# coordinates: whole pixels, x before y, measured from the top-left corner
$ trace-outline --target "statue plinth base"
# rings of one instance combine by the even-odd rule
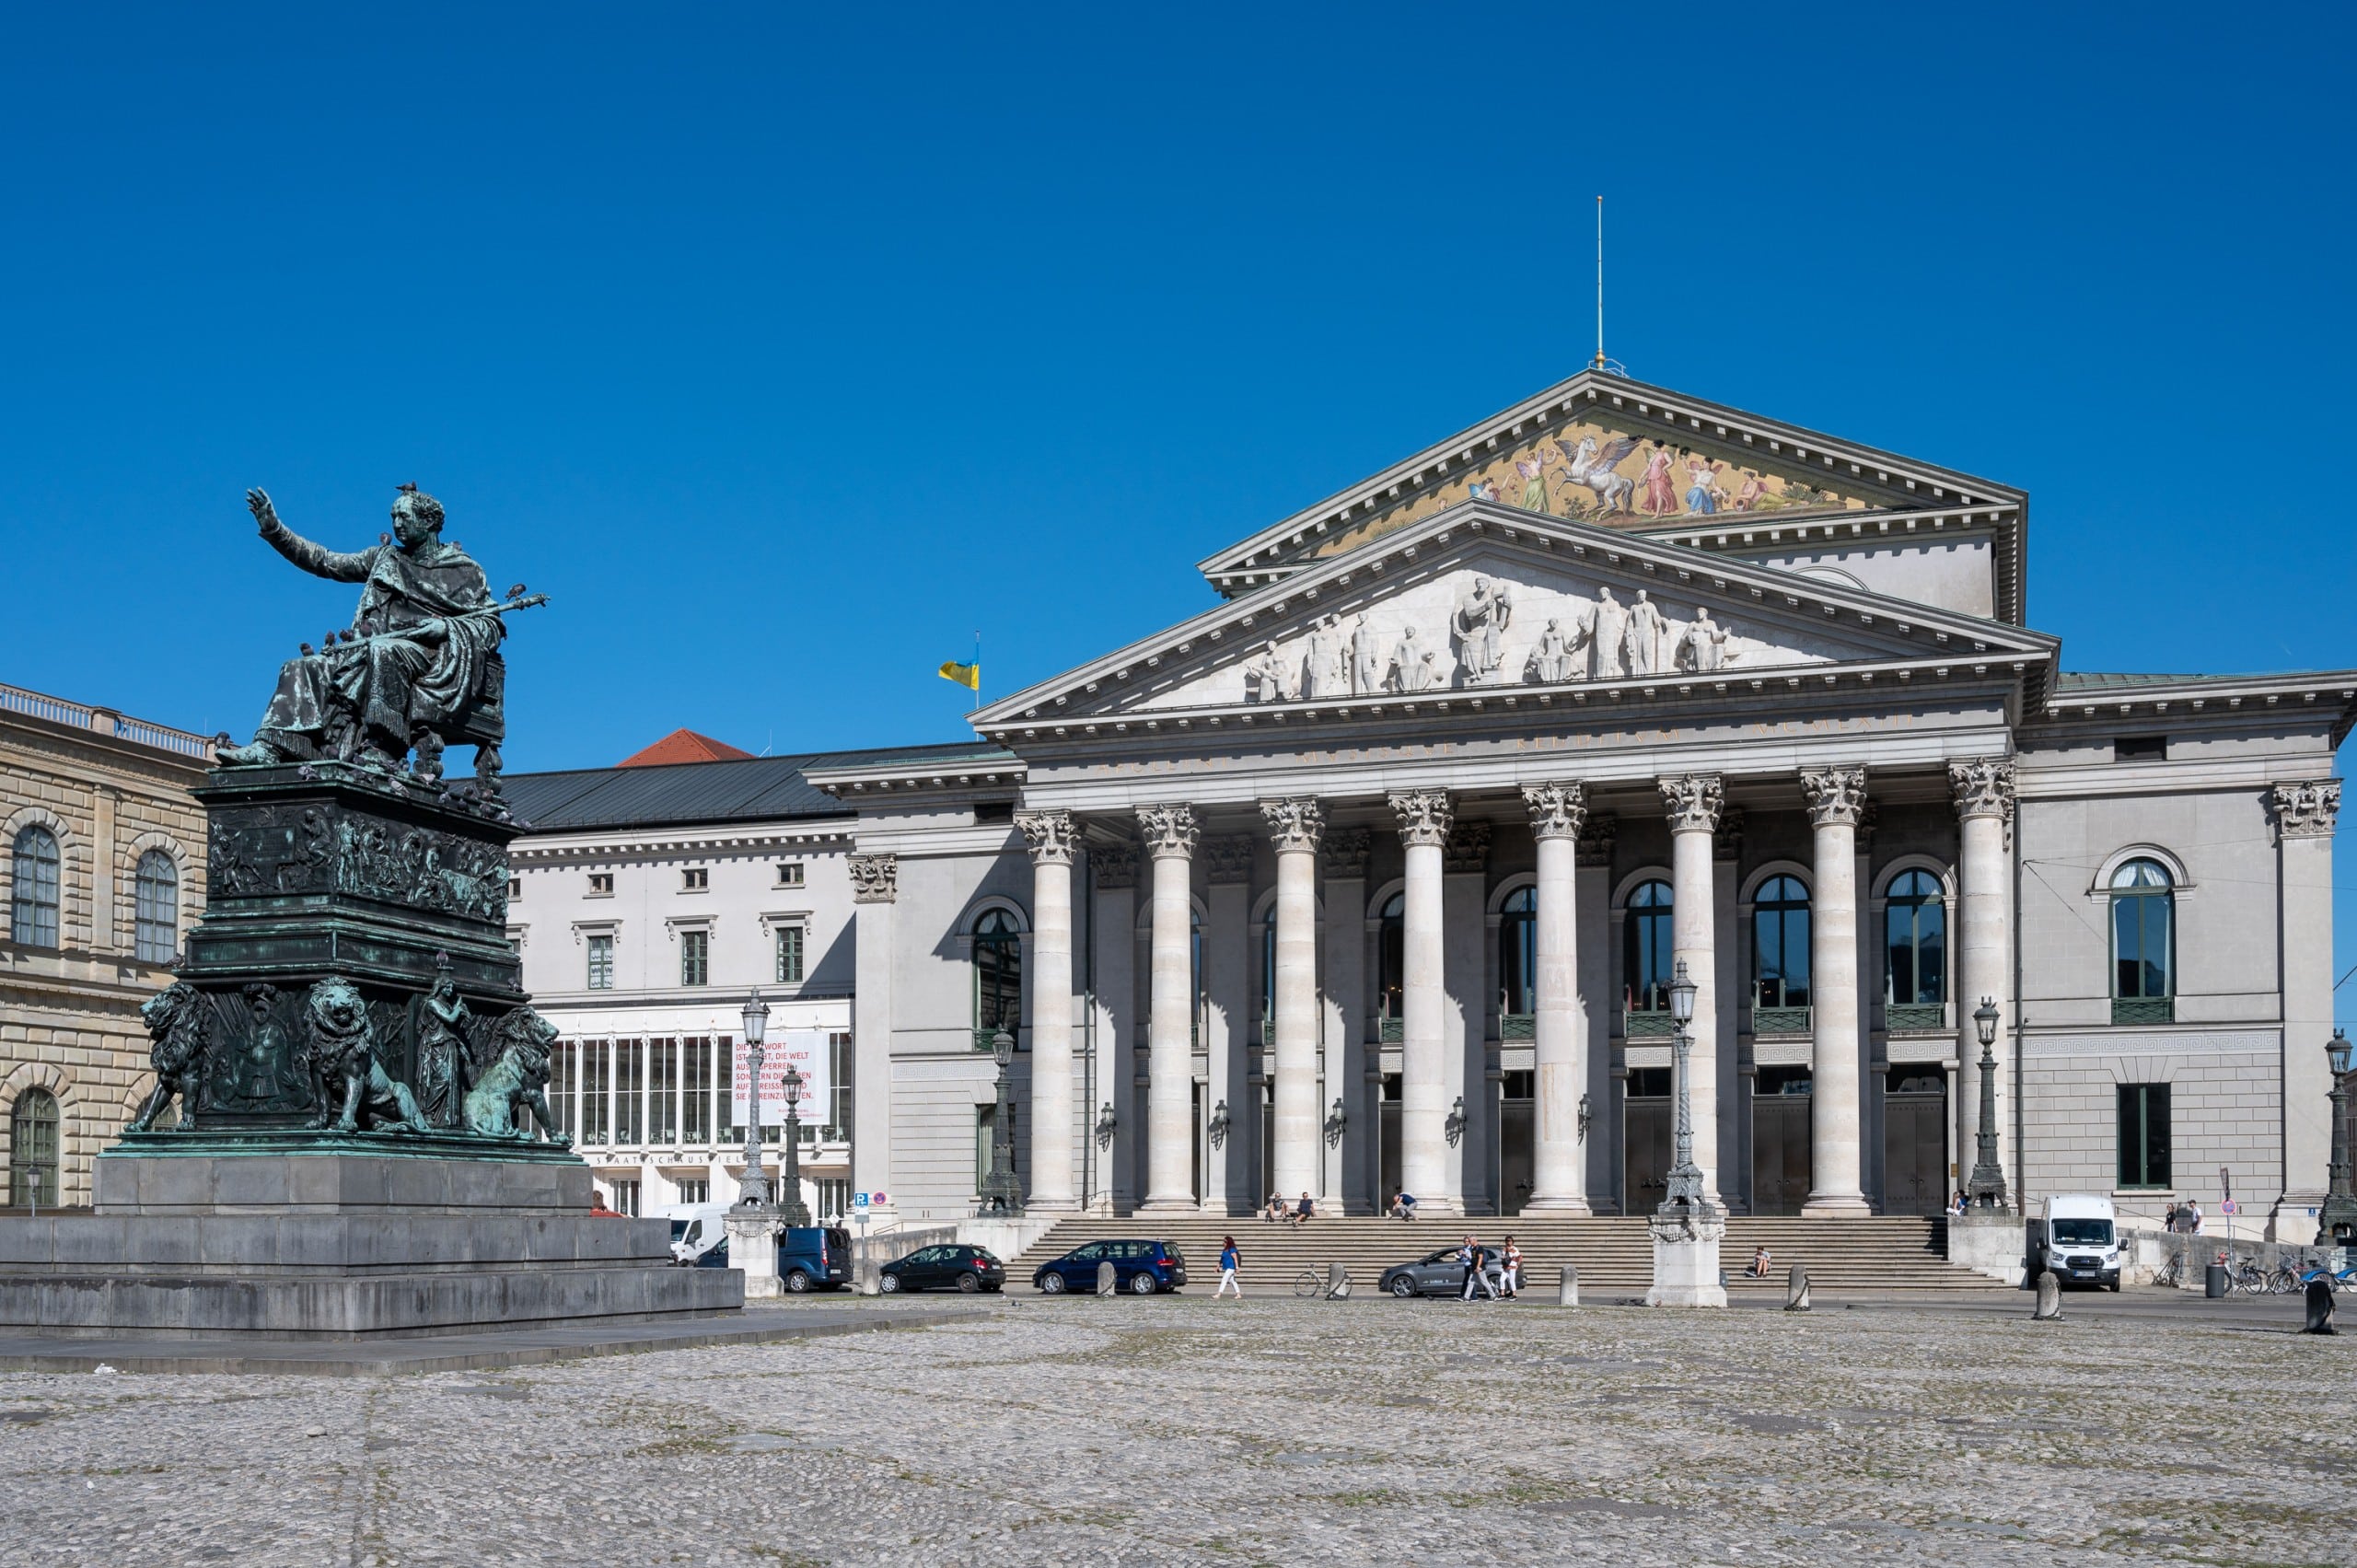
[[[1690,1211],[1655,1214],[1649,1223],[1653,1251],[1653,1283],[1644,1300],[1648,1307],[1725,1307],[1728,1300],[1721,1280],[1720,1251],[1725,1230],[1724,1213],[1708,1204]]]

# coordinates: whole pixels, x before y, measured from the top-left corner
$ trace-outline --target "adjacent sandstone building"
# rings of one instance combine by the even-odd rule
[[[149,1085],[148,1043],[137,1009],[171,980],[168,969],[202,905],[206,847],[203,812],[190,792],[202,780],[215,743],[207,738],[16,688],[0,685],[0,897],[7,920],[0,931],[0,1147],[6,1150],[5,1206],[88,1204],[93,1157],[131,1116]]]

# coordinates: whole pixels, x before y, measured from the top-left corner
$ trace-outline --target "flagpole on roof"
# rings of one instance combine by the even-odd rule
[[[974,634],[974,665],[976,676],[973,687],[973,699],[969,714],[979,711],[981,684],[981,633],[977,628]]]

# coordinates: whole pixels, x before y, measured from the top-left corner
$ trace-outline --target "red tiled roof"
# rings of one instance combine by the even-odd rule
[[[752,753],[686,728],[681,728],[623,760],[617,765],[625,768],[669,764],[751,759]]]

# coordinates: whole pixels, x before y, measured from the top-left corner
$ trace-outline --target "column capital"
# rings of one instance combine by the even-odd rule
[[[1056,865],[1069,866],[1073,862],[1074,842],[1074,824],[1071,813],[1065,809],[1015,812],[1014,822],[1026,839],[1028,851],[1035,865]]]
[[[897,896],[897,856],[892,854],[851,854],[846,858],[846,866],[852,883],[855,903],[893,903]]]
[[[1843,826],[1857,827],[1865,800],[1866,772],[1863,766],[1802,770],[1801,778],[1810,818],[1815,827]]]
[[[1446,843],[1454,820],[1454,803],[1446,790],[1421,790],[1392,793],[1387,800],[1399,821],[1399,830],[1405,843],[1416,847],[1439,847]]]
[[[1135,809],[1147,853],[1155,859],[1192,857],[1199,838],[1199,827],[1190,804],[1138,806]]]
[[[1327,877],[1341,880],[1364,880],[1371,854],[1372,836],[1370,830],[1362,826],[1338,826],[1325,832],[1322,842]]]
[[[2341,794],[2341,782],[2338,778],[2300,783],[2275,784],[2270,791],[2270,802],[2279,839],[2333,837]]]
[[[1577,780],[1525,784],[1521,791],[1530,819],[1533,833],[1538,839],[1579,839],[1586,818],[1585,785]]]
[[[1128,842],[1091,842],[1087,846],[1095,884],[1100,889],[1128,889],[1135,887],[1138,853],[1135,844]]]
[[[1948,763],[1949,784],[1959,818],[1995,817],[2010,821],[2014,808],[2014,765],[2010,758],[1982,758]]]
[[[1207,866],[1207,879],[1213,884],[1248,883],[1250,879],[1255,844],[1248,834],[1213,835],[1202,840],[1201,845]]]
[[[1724,807],[1724,786],[1721,775],[1698,773],[1660,778],[1658,785],[1672,831],[1715,831]]]
[[[1618,818],[1610,814],[1598,814],[1590,818],[1577,842],[1576,863],[1579,866],[1608,869],[1612,864],[1617,842]]]
[[[1445,870],[1456,873],[1479,873],[1486,870],[1493,830],[1492,824],[1481,819],[1457,823],[1448,835],[1445,848]]]
[[[1321,803],[1314,796],[1299,796],[1261,802],[1260,812],[1271,831],[1276,853],[1318,853],[1324,829]]]

